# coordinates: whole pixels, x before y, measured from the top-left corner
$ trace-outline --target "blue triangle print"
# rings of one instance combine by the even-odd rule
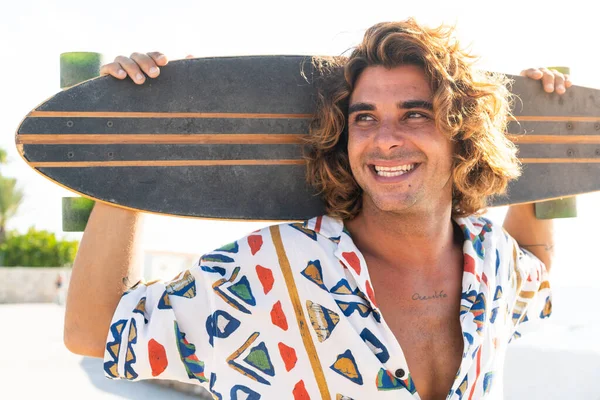
[[[339,355],[333,365],[330,366],[331,369],[341,375],[353,382],[359,385],[363,384],[362,376],[359,371],[355,360],[350,350],[346,350],[345,352]]]
[[[244,360],[245,362],[261,371],[262,372],[270,376],[274,376],[275,372],[272,364],[270,358],[268,351],[264,342],[261,342],[260,344],[251,349],[248,355]]]
[[[322,268],[319,260],[315,260],[313,261],[309,261],[306,268],[300,273],[309,280],[314,283],[321,288],[326,291],[328,291],[326,286],[324,284],[323,279]]]
[[[230,292],[243,301],[248,304],[252,306],[256,306],[256,301],[252,293],[250,285],[246,276],[243,276],[237,283],[227,288]]]

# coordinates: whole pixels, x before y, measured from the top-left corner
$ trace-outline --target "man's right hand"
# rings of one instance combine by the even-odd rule
[[[116,57],[114,62],[103,65],[100,69],[100,76],[109,75],[122,80],[129,77],[137,84],[143,84],[147,76],[151,78],[155,78],[159,76],[160,72],[160,68],[168,63],[166,56],[159,52],[150,52],[145,54],[134,52],[130,57],[120,56]]]

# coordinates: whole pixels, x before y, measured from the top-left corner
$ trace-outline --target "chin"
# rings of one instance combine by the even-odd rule
[[[370,197],[369,202],[371,207],[381,212],[400,213],[406,212],[412,208],[416,204],[416,199],[409,197],[404,196],[400,198],[396,197],[391,198],[389,197]]]

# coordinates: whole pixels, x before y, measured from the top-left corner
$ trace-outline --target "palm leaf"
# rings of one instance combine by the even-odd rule
[[[8,220],[15,215],[23,199],[23,191],[16,186],[16,179],[0,176],[0,228],[4,228]]]

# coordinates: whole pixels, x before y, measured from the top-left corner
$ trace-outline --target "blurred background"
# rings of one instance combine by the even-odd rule
[[[400,2],[396,1],[238,1],[183,1],[107,2],[22,0],[3,4],[0,19],[1,89],[0,148],[6,152],[5,163],[0,165],[0,174],[14,182],[22,197],[14,215],[2,212],[0,219],[7,235],[63,242],[63,253],[69,256],[82,234],[62,232],[61,198],[75,195],[45,179],[28,167],[16,151],[13,133],[27,113],[59,90],[59,55],[64,52],[92,51],[104,54],[106,63],[133,52],[162,51],[172,60],[192,54],[198,57],[210,56],[276,54],[339,55],[360,41],[365,29],[377,22],[413,18],[432,27],[441,23],[455,25],[458,37],[481,57],[477,63],[481,69],[517,74],[524,68],[557,65],[569,66],[574,84],[600,88],[597,18],[585,2],[461,1]],[[600,194],[578,196],[578,217],[557,220],[557,261],[553,269],[554,311],[542,330],[515,341],[508,352],[504,376],[505,398],[510,399],[600,399],[600,313],[597,300],[600,293],[600,233]],[[62,321],[69,268],[58,268],[46,274],[43,284],[13,270],[0,275],[0,320],[4,329],[0,330],[0,399],[34,399],[39,397],[140,399],[187,396],[162,387],[142,383],[112,382],[104,379],[100,361],[73,356],[62,345]],[[171,278],[201,255],[267,224],[253,222],[211,221],[148,215],[143,233],[144,271],[147,278]],[[15,301],[11,291],[26,285],[31,296]],[[501,223],[506,209],[491,209],[488,216]],[[44,291],[43,298],[32,294]]]

